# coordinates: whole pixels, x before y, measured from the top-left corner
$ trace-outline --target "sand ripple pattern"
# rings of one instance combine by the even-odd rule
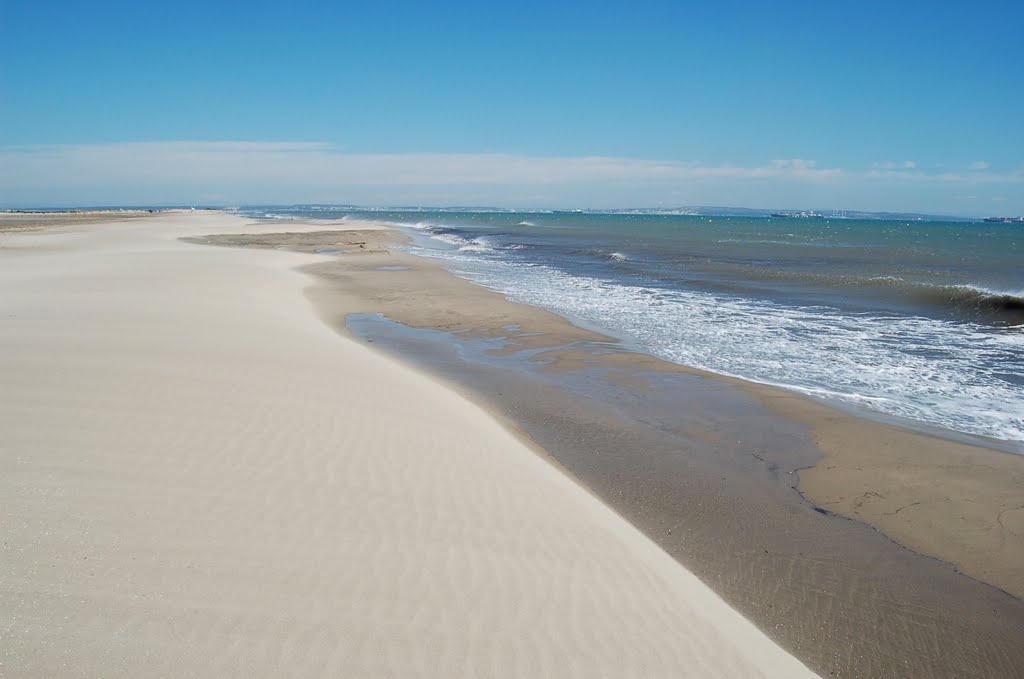
[[[305,255],[210,248],[178,242],[175,236],[243,228],[242,219],[179,214],[59,233],[23,235],[18,247],[0,251],[0,500],[0,675],[13,677],[266,676],[422,677],[795,677],[809,673],[643,536],[503,430],[485,413],[441,385],[334,333],[315,316],[301,292],[307,281],[292,268],[311,259]]]

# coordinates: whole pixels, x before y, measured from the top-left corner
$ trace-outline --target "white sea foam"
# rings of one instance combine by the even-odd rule
[[[496,248],[492,241],[485,237],[469,238],[452,233],[431,233],[430,237],[434,240],[453,247],[461,252],[476,253],[483,253],[494,252]]]
[[[970,284],[963,284],[949,287],[962,290],[968,292],[974,292],[993,297],[1014,297],[1024,299],[1024,289],[998,289],[990,287]]]
[[[481,242],[474,240],[467,244],[460,247],[459,250],[463,252],[494,252],[495,249]]]
[[[420,230],[426,230],[438,226],[437,224],[431,222],[419,221],[421,222],[409,223],[391,223],[395,225],[395,226],[412,228]]]
[[[460,248],[470,243],[470,240],[453,234],[432,234],[432,238],[438,241]]]
[[[468,250],[423,253],[448,259],[457,273],[507,294],[512,299],[548,308],[569,317],[606,328],[655,355],[680,364],[788,388],[967,433],[1011,441],[1024,441],[1024,333],[998,332],[984,326],[897,315],[845,313],[827,306],[799,307],[714,293],[660,290],[570,274],[547,266],[481,257]]]

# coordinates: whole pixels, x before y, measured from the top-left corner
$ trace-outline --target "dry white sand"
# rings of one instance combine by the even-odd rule
[[[810,673],[660,549],[506,431],[482,410],[440,384],[328,329],[302,294],[308,280],[294,269],[317,255],[207,247],[179,242],[179,235],[283,229],[281,224],[254,225],[226,215],[175,213],[152,218],[0,236],[0,675],[14,677],[86,676],[615,677],[803,676]]]

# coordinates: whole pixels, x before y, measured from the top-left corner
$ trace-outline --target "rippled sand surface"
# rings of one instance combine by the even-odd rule
[[[3,516],[0,526],[0,674],[14,677],[89,676],[552,676],[802,676],[810,673],[640,533],[498,425],[482,410],[436,382],[338,335],[318,319],[302,292],[310,281],[294,269],[313,260],[310,254],[204,247],[179,241],[179,236],[271,229],[218,214],[169,213],[157,217],[0,235],[0,455]]]

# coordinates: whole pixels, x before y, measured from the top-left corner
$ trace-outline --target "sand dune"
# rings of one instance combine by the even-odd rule
[[[0,675],[15,677],[89,676],[614,677],[802,676],[811,674],[666,554],[468,401],[438,383],[334,332],[317,318],[302,292],[309,280],[294,269],[319,255],[209,247],[181,242],[177,237],[220,232],[282,231],[282,224],[259,225],[226,215],[173,213],[134,221],[74,226],[54,232],[0,234],[0,466]]]

